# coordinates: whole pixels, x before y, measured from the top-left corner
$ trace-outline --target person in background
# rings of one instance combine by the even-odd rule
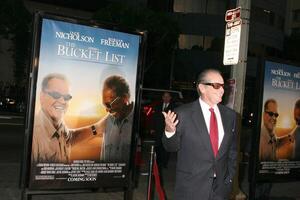
[[[153,117],[154,122],[153,124],[153,128],[151,132],[155,135],[155,144],[156,149],[157,161],[159,168],[167,168],[168,163],[169,159],[170,153],[165,150],[162,143],[162,137],[164,133],[165,125],[164,117],[162,113],[163,112],[168,112],[169,110],[173,111],[174,107],[174,103],[172,101],[172,97],[170,93],[171,92],[164,92],[162,96],[162,100],[154,109],[155,113]]]
[[[263,117],[263,121],[261,130],[260,139],[259,157],[260,161],[273,161],[277,160],[276,149],[276,136],[275,129],[277,122],[277,118],[279,117],[278,110],[278,106],[276,100],[272,99],[267,99],[264,105]]]
[[[71,94],[69,92],[69,83],[67,79],[63,74],[55,73],[51,73],[44,77],[42,81],[41,89],[39,97],[40,97],[40,103],[41,109],[36,115],[34,121],[32,144],[32,163],[36,164],[37,163],[49,162],[54,163],[69,163],[70,161],[71,146],[76,143],[94,136],[93,131],[90,126],[77,129],[70,129],[65,125],[64,116],[68,109],[69,103],[72,98]],[[99,134],[101,131],[102,122],[97,127]]]
[[[237,141],[236,122],[237,114],[231,109],[220,104],[224,91],[224,81],[220,71],[213,69],[207,69],[198,76],[197,85],[197,89],[200,95],[198,99],[191,103],[183,105],[173,111],[163,112],[165,119],[165,133],[162,139],[164,145],[167,151],[177,152],[177,162],[175,192],[174,199],[177,200],[208,200],[229,199],[230,194],[232,187],[232,181],[236,171],[237,153]]]
[[[269,99],[264,102],[263,120],[260,137],[259,154],[259,160],[262,161],[276,161],[277,159],[277,153],[276,155],[277,149],[277,140],[276,136],[275,129],[277,122],[277,118],[279,117],[278,110],[278,106],[276,100],[272,99]],[[272,183],[266,183],[257,183],[256,185],[255,200],[265,200],[269,199],[269,197],[272,187]]]
[[[270,98],[265,101],[264,106],[263,114],[263,119],[260,136],[259,155],[259,161],[277,161],[278,159],[277,152],[279,148],[285,144],[293,142],[292,135],[288,134],[278,137],[275,130],[277,123],[277,118],[279,117],[278,110],[278,105],[275,99]],[[269,196],[271,192],[272,187],[272,183],[265,182],[267,183],[257,183],[256,185],[255,200],[265,200],[269,199]]]
[[[291,144],[293,140],[291,134],[287,134],[282,136],[277,136],[275,129],[276,128],[277,120],[278,116],[279,118],[278,109],[278,105],[275,99],[267,99],[264,105],[263,117],[263,121],[261,129],[260,139],[259,154],[259,160],[262,161],[277,161],[278,159],[277,152],[279,148],[286,144]]]
[[[300,99],[296,101],[294,108],[294,119],[296,123],[295,128],[291,131],[290,135],[294,138],[295,144],[294,142],[293,159],[296,160],[300,161]]]
[[[133,121],[134,107],[134,103],[130,99],[130,91],[129,86],[127,82],[123,77],[114,75],[109,77],[104,81],[104,85],[102,91],[102,102],[106,109],[109,114],[105,120],[105,127],[103,135],[103,141],[101,155],[101,160],[108,161],[122,161],[126,162],[129,160],[131,143]]]

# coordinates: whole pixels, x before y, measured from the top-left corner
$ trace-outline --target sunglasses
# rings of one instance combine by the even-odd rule
[[[120,99],[120,97],[116,97],[114,100],[109,103],[106,103],[104,104],[106,108],[111,109],[112,109],[114,103],[119,99]]]
[[[266,113],[271,117],[275,116],[276,119],[279,115],[278,113],[277,113],[269,111],[265,111],[265,113]]]
[[[218,83],[202,83],[200,84],[212,86],[214,89],[218,89],[222,87],[223,88],[224,88],[224,84]]]
[[[71,100],[72,98],[73,97],[69,94],[64,95],[58,92],[52,91],[53,92],[45,91],[44,91],[45,93],[52,97],[52,98],[57,100],[61,98],[62,96],[64,100],[67,101]]]

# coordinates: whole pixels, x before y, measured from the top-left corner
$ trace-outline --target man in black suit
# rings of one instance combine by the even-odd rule
[[[160,168],[167,168],[169,157],[169,152],[167,152],[163,146],[162,141],[162,137],[164,133],[165,127],[164,117],[162,113],[163,111],[166,112],[170,110],[173,111],[174,107],[174,103],[172,102],[172,98],[171,93],[167,91],[163,93],[161,103],[157,105],[154,109],[155,113],[153,117],[154,121],[153,125],[153,129],[152,131],[155,135],[156,153],[157,157],[157,161]]]
[[[175,200],[220,200],[229,199],[230,194],[232,187],[232,182],[236,169],[237,149],[236,114],[233,110],[220,104],[224,91],[224,81],[220,72],[214,69],[208,69],[199,74],[197,88],[200,95],[199,99],[191,103],[176,108],[174,113],[170,111],[163,113],[165,118],[165,133],[163,136],[163,143],[167,151],[177,151],[177,167],[176,171]]]

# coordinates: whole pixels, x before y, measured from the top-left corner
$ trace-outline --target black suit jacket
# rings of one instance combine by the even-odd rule
[[[206,200],[208,199],[212,188],[213,180],[216,181],[217,187],[215,191],[217,195],[216,199],[228,199],[231,190],[233,177],[236,169],[237,147],[236,118],[236,113],[232,110],[222,105],[218,105],[222,120],[224,131],[224,136],[216,158],[214,156],[210,141],[209,133],[206,126],[202,110],[198,99],[190,104],[186,104],[175,109],[179,122],[177,126],[176,132],[172,137],[168,138],[164,134],[162,139],[165,148],[169,151],[177,151],[177,165],[176,174],[175,197],[176,200],[197,200],[201,199]],[[216,178],[214,180],[214,174],[216,174]]]

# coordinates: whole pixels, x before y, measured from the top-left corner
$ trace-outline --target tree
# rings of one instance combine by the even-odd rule
[[[285,38],[284,49],[284,58],[293,61],[300,62],[299,53],[300,37],[300,33],[295,33],[290,36]]]
[[[133,7],[119,3],[117,4],[111,4],[98,10],[93,17],[97,22],[108,23],[122,27],[129,27],[147,31],[147,51],[144,73],[144,86],[161,87],[169,84],[169,77],[173,51],[177,43],[179,35],[179,29],[177,23],[171,20],[167,13],[159,12],[155,12],[149,9]]]
[[[26,72],[28,71],[28,65],[30,37],[30,32],[31,16],[29,12],[25,8],[22,0],[2,0],[0,3],[0,37],[13,41],[13,48],[11,49],[13,52],[13,58],[15,62],[14,69],[14,76],[16,84],[24,84],[24,80],[26,76]]]
[[[171,62],[173,51],[177,43],[179,34],[179,29],[177,23],[171,20],[167,13],[155,12],[149,9],[129,6],[122,3],[103,3],[100,8],[96,11],[93,19],[106,24],[110,23],[122,27],[129,27],[141,30],[145,30],[148,32],[147,37],[147,49],[146,62],[144,72],[144,85],[149,85],[155,83],[157,87],[161,87],[161,85],[168,85],[169,83],[168,77],[170,73]],[[12,49],[15,62],[14,71],[15,81],[17,84],[24,82],[24,77],[27,77],[29,56],[31,40],[31,32],[32,18],[30,13],[25,8],[22,0],[2,0],[0,3],[0,36],[1,36],[12,41],[14,46]],[[79,2],[78,0],[74,2]]]

